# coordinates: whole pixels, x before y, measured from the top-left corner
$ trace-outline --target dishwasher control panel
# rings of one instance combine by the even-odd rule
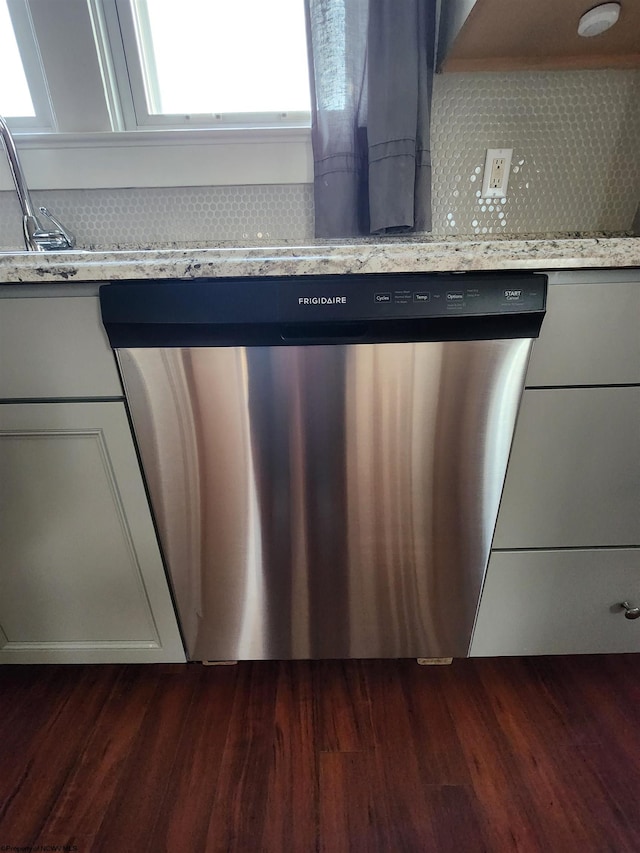
[[[537,337],[545,310],[547,275],[532,273],[442,274],[402,273],[394,274],[373,274],[111,283],[99,288],[103,323],[113,347],[251,346],[306,343],[355,343]]]
[[[337,276],[314,279],[279,282],[279,316],[284,322],[309,321],[444,317],[454,314],[466,316],[491,315],[545,310],[546,276],[537,274],[519,274],[457,275],[418,274]]]

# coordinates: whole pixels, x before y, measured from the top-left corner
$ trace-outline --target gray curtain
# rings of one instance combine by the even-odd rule
[[[316,237],[337,237],[431,230],[431,165],[429,127],[435,36],[435,0],[305,0],[306,7],[312,95],[312,134],[314,162]]]

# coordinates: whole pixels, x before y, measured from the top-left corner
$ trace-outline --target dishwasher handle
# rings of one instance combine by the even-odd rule
[[[350,323],[311,323],[285,324],[280,327],[280,336],[283,343],[294,345],[307,345],[330,342],[341,343],[356,343],[360,341],[368,341],[372,338],[370,324],[365,322],[354,322]]]

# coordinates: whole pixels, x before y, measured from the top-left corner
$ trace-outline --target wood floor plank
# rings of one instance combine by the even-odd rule
[[[338,752],[352,752],[374,749],[374,739],[370,711],[370,701],[366,685],[366,673],[371,664],[360,661],[318,661],[311,664],[317,708],[317,746],[321,751]]]
[[[622,661],[613,659],[611,667],[603,667],[591,658],[583,660],[579,673],[572,673],[572,680],[587,706],[598,708],[597,723],[600,738],[606,737],[613,728],[618,738],[624,738],[628,743],[640,745],[640,711],[637,700],[640,695],[637,682],[640,677],[640,665],[632,666],[619,674],[617,670]]]
[[[37,667],[33,672],[31,667],[13,666],[0,667],[0,736],[2,768],[4,772],[0,773],[0,816],[2,812],[2,804],[14,786],[16,777],[21,775],[25,760],[38,734],[46,738],[47,726],[67,699],[77,680],[77,671],[67,671],[66,676],[55,667]],[[18,671],[27,678],[16,678]]]
[[[229,731],[238,679],[238,668],[234,666],[207,667],[198,665],[194,675],[196,679],[194,697],[186,717],[182,735],[178,745],[176,758],[149,847],[151,851],[174,850],[200,851],[204,849],[222,763],[222,758]]]
[[[583,805],[592,836],[613,841],[620,850],[640,850],[640,691],[640,655],[619,655],[601,659],[589,657],[569,662],[551,658],[547,665],[557,673],[557,694],[570,693],[585,710],[592,736],[589,742],[579,745],[561,766],[569,791],[578,790],[577,805]],[[624,840],[628,837],[634,838],[629,847]],[[577,788],[574,781],[576,777],[580,779]]]
[[[568,689],[565,658],[550,657],[510,658],[495,659],[516,694],[526,694],[532,702],[535,698],[535,714],[531,714],[533,722],[544,739],[555,744],[580,745],[598,741],[600,736],[589,707],[585,703],[583,697],[573,689]],[[568,670],[578,671],[583,666],[582,659],[574,657]],[[482,673],[493,665],[490,659]]]
[[[439,853],[494,853],[488,843],[477,811],[473,789],[470,785],[429,785],[426,789],[429,802],[435,839],[434,851]]]
[[[537,718],[545,701],[535,693],[536,684],[528,681],[521,668],[515,667],[510,660],[488,661],[482,671],[481,680],[501,733],[508,743],[529,801],[539,816],[538,827],[545,840],[547,849],[569,851],[602,850],[607,838],[594,838],[593,828],[585,828],[585,811],[593,806],[573,797],[563,762],[557,760],[560,753],[565,759],[568,751],[561,739],[554,742],[554,750],[549,750],[548,734],[541,732]],[[609,815],[610,820],[615,820],[615,815]],[[605,802],[601,802],[600,808],[605,808]]]
[[[160,676],[155,667],[131,667],[123,670],[97,716],[92,731],[42,829],[42,838],[59,839],[53,843],[60,844],[63,837],[65,844],[83,846],[94,838],[97,827],[102,825],[105,815],[120,784],[126,765],[158,687]]]
[[[177,749],[196,686],[192,668],[184,665],[159,667],[157,682],[140,727],[132,743],[128,758],[121,772],[119,784],[99,827],[99,834],[90,853],[99,853],[116,850],[129,850],[141,853],[149,848],[150,841],[173,770],[177,755]]]
[[[637,831],[637,818],[635,819],[636,829],[633,828],[633,815],[637,815],[638,797],[630,807],[619,801],[610,786],[613,776],[601,780],[590,760],[593,756],[593,745],[568,748],[564,747],[558,750],[555,756],[559,777],[564,783],[562,791],[562,803],[565,811],[581,814],[588,841],[584,846],[569,848],[570,853],[602,853],[607,850],[611,853],[636,853],[640,848],[640,837]],[[596,760],[596,767],[603,768],[600,756]]]
[[[40,713],[44,722],[50,715],[49,697],[56,695],[56,685],[52,684],[57,671],[56,667],[38,666],[15,666],[0,666],[0,742],[8,749],[16,744],[21,726],[29,733],[35,713]]]
[[[490,850],[503,851],[545,851],[545,839],[539,828],[539,816],[530,801],[529,794],[511,747],[500,727],[478,674],[486,664],[468,666],[465,660],[459,668],[459,677],[450,678],[446,697],[468,765],[482,831]]]
[[[401,680],[403,669],[416,663],[397,662],[393,664],[385,663],[367,671],[367,682],[371,705],[371,712],[375,741],[375,753],[378,790],[383,790],[388,814],[391,849],[404,850],[435,850],[435,837],[432,824],[431,805],[425,794],[413,745],[412,731],[404,698]]]
[[[311,669],[307,666],[301,667],[295,663],[284,662],[279,667],[274,726],[274,740],[268,776],[264,781],[267,789],[267,814],[260,849],[266,851],[292,850],[291,851],[315,850],[319,829],[319,756],[316,741],[316,723],[313,681]]]
[[[609,715],[601,701],[610,691],[621,706],[640,679],[640,655],[553,656],[525,659],[523,663],[535,671],[540,682],[546,690],[546,702],[540,706],[540,711],[537,716],[538,722],[549,721],[548,710],[551,705],[557,710],[559,724],[564,727],[571,742],[580,745],[601,741],[603,737],[607,738],[611,728]],[[549,727],[549,736],[557,740],[562,736],[558,727],[554,730]],[[626,662],[624,670],[619,676],[613,674],[621,662]],[[589,700],[585,695],[584,689],[588,684],[591,688]],[[514,659],[516,668],[521,659]]]
[[[446,786],[470,786],[471,778],[454,719],[447,704],[446,697],[451,678],[459,678],[459,661],[453,667],[443,666],[424,667],[413,664],[406,668],[403,679],[403,691],[411,724],[413,741],[423,784]]]
[[[245,663],[239,670],[235,704],[232,711],[234,723],[225,746],[215,799],[212,807],[204,850],[216,853],[235,853],[258,850],[268,818],[267,804],[268,794],[265,783],[268,777],[274,746],[277,688],[279,664],[275,662]]]
[[[323,853],[385,853],[394,849],[390,832],[391,821],[386,802],[386,791],[381,787],[376,758],[372,752],[323,752],[320,756],[320,805],[319,850]]]
[[[31,719],[31,738],[27,741],[26,732],[22,732],[21,746],[23,751],[18,761],[14,742],[3,756],[2,790],[0,806],[0,838],[16,838],[22,843],[35,843],[54,805],[61,795],[91,732],[94,722],[103,704],[121,673],[116,667],[88,667],[59,670],[58,690],[50,690],[46,698],[49,711],[48,719],[40,726],[41,708]],[[4,765],[5,759],[16,763]]]
[[[612,849],[637,852],[640,848],[640,776],[635,772],[629,772],[628,763],[617,754],[609,750],[606,744],[596,751],[591,747],[579,747],[571,756],[567,755],[566,767],[571,769],[572,779],[580,778],[579,790],[589,811],[588,824],[591,828],[591,836],[596,837],[595,825],[601,838],[607,838]],[[584,776],[589,776],[587,785]],[[588,786],[593,793],[589,795]],[[597,779],[597,785],[592,781]]]
[[[618,695],[622,702],[628,709],[634,720],[640,720],[640,662],[640,656],[636,654],[621,654],[617,655],[608,655],[608,661],[607,672],[612,681],[616,683]]]

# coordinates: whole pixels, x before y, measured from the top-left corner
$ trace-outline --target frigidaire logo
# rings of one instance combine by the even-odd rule
[[[317,297],[299,297],[298,301],[299,305],[322,305],[345,304],[347,303],[347,296],[329,296],[327,297],[323,296]]]

